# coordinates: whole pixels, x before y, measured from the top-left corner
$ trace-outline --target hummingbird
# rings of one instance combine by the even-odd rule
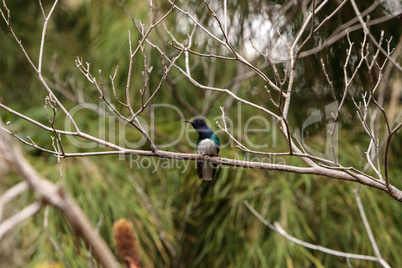
[[[200,119],[196,119],[192,122],[188,121],[182,121],[186,123],[190,123],[199,135],[196,145],[196,150],[197,154],[203,155],[214,156],[218,156],[220,148],[220,144],[218,136],[208,127],[204,120]],[[199,178],[206,182],[211,181],[214,177],[216,172],[217,164],[208,162],[208,161],[199,160],[197,163],[197,173]]]

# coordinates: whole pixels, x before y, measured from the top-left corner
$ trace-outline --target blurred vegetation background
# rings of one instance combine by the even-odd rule
[[[353,192],[357,184],[315,176],[227,167],[220,168],[216,179],[210,183],[203,183],[197,177],[194,162],[150,158],[109,156],[63,159],[60,166],[63,176],[60,176],[57,158],[32,148],[24,147],[25,155],[41,174],[69,191],[113,250],[115,246],[111,234],[113,222],[123,217],[132,221],[139,240],[143,267],[346,267],[347,260],[308,249],[292,243],[264,226],[244,205],[245,200],[270,221],[277,221],[292,235],[305,241],[348,253],[375,255],[359,214]],[[116,80],[117,94],[123,98],[129,61],[128,30],[135,47],[140,39],[130,14],[136,23],[144,23],[146,28],[150,26],[149,6],[146,1],[130,0],[126,1],[76,0],[60,2],[49,24],[44,53],[44,75],[58,97],[69,110],[77,107],[77,103],[90,103],[105,107],[99,100],[98,93],[75,66],[74,61],[78,56],[91,63],[92,74],[96,76],[101,68],[105,90],[113,98],[109,77],[118,65]],[[62,254],[55,249],[43,227],[44,211],[17,227],[0,241],[0,267],[96,267],[84,244],[77,240],[61,214],[50,207],[48,231],[60,246]],[[303,123],[313,111],[322,110],[333,101],[321,67],[320,58],[324,60],[335,87],[337,98],[343,95],[343,67],[348,43],[345,37],[315,54],[301,59],[298,64],[289,118],[292,132],[300,133]],[[48,125],[44,104],[46,93],[3,21],[0,28],[0,102],[43,123]],[[176,70],[172,70],[152,104],[174,104],[188,120],[197,115],[206,116],[212,129],[219,130],[214,121],[220,120],[222,105],[232,121],[233,132],[244,140],[244,124],[254,116],[267,117],[263,113],[237,103],[224,94],[206,92],[194,86]],[[383,257],[394,268],[402,263],[402,205],[383,192],[361,186],[360,193],[366,213]],[[190,56],[193,77],[204,84],[236,89],[240,97],[270,107],[269,98],[260,79],[254,75],[239,81],[234,78],[249,71],[235,62]],[[364,66],[357,76],[342,114],[339,132],[339,159],[342,164],[363,169],[366,162],[365,155],[369,139],[358,122],[351,96],[357,99],[370,88],[378,73],[369,73]],[[251,51],[245,46],[248,36],[263,36],[250,31],[263,12],[268,20],[284,7],[285,1],[227,2],[232,46],[243,55]],[[35,63],[37,62],[43,17],[37,1],[6,1],[11,11],[11,21],[15,31]],[[94,111],[81,109],[73,115],[81,130],[128,147],[133,146],[142,139],[138,132],[120,123],[110,116],[104,118]],[[184,129],[181,116],[172,109],[154,108],[141,113],[141,119],[153,130],[155,143],[161,146],[177,139]],[[164,63],[160,54],[149,46],[145,46],[146,60],[141,53],[135,59],[132,91],[132,100],[135,110],[139,108],[145,60],[153,69],[150,75],[149,95],[159,83]],[[0,116],[4,122],[10,121],[14,131],[24,138],[30,136],[37,144],[51,148],[51,135],[2,110]],[[256,145],[268,144],[264,151],[283,152],[287,148],[275,121],[268,119],[270,132],[256,132],[246,136]],[[356,16],[348,3],[307,45],[306,50],[323,42],[335,29]],[[389,170],[391,181],[398,188],[402,187],[401,133],[394,136],[391,148]],[[293,36],[304,21],[302,1],[282,14],[283,20],[279,27],[284,35]],[[184,15],[174,11],[165,21],[166,26],[181,42],[194,27]],[[384,29],[386,40],[392,36],[391,47],[396,47],[401,37],[401,16],[370,27],[377,38]],[[306,144],[321,152],[326,139],[325,119],[304,132]],[[228,51],[216,45],[198,30],[192,48],[195,52],[228,55]],[[238,151],[223,132],[217,131],[223,146],[220,153],[222,157],[256,160],[255,156]],[[214,25],[213,18],[200,1],[179,1],[178,5],[195,13],[205,25]],[[161,25],[150,36],[151,40],[161,46],[169,56],[176,55],[177,50],[169,46],[170,37]],[[0,193],[22,180],[12,170],[2,169]],[[15,199],[5,214],[10,216],[36,197],[30,192]],[[383,86],[385,103],[389,103],[392,85],[401,73],[392,69]],[[184,135],[176,145],[163,146],[166,151],[195,152]],[[250,54],[250,60],[273,80],[273,70],[266,65],[263,57]],[[167,1],[154,1],[154,22],[171,7]],[[330,1],[316,17],[316,22],[320,22],[335,9],[340,1]],[[349,35],[354,43],[354,57],[358,56],[363,35],[361,29]],[[385,2],[370,13],[371,20],[393,12]],[[64,137],[66,151],[80,152],[102,150],[106,148],[77,148]],[[359,260],[349,260],[352,267],[381,267],[378,263]],[[271,157],[270,162],[302,165],[301,161],[291,158]],[[265,120],[251,120],[249,129],[267,129]],[[64,129],[64,117],[59,112],[55,126]],[[360,11],[372,5],[372,1],[359,1]],[[198,136],[189,129],[188,135],[194,143]],[[43,1],[44,8],[48,11],[53,1]],[[211,3],[212,9],[221,10],[221,3]],[[399,98],[396,112],[402,111]],[[121,112],[127,114],[123,107],[116,105]],[[283,69],[284,64],[278,62],[278,69]],[[135,148],[149,149],[145,144]],[[179,59],[178,63],[183,66],[185,60]]]

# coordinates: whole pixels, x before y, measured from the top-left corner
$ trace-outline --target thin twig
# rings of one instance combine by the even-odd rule
[[[359,211],[361,217],[368,235],[373,248],[374,252],[378,259],[378,261],[382,266],[386,268],[390,268],[391,267],[382,257],[380,251],[376,242],[372,231],[364,210],[363,205],[360,198],[359,193],[360,186],[357,186],[354,191],[356,201]]]
[[[70,267],[69,262],[67,262],[66,258],[62,250],[57,242],[53,237],[50,232],[48,224],[48,219],[50,207],[48,206],[45,208],[43,222],[43,226],[46,232],[48,238],[51,242],[53,246],[56,250],[59,255],[63,261],[63,263],[67,268]]]
[[[355,2],[355,0],[350,0],[351,3],[357,17],[364,30],[365,34],[366,34],[370,37],[371,41],[375,44],[384,56],[400,71],[402,71],[402,67],[384,50],[371,33],[363,19],[359,10]]]
[[[2,222],[2,220],[4,208],[8,202],[9,202],[17,196],[26,191],[29,187],[28,183],[26,181],[22,181],[8,189],[6,192],[1,195],[0,200],[0,222]]]
[[[40,201],[36,201],[22,210],[20,211],[16,214],[5,220],[0,223],[0,241],[6,233],[20,223],[26,220],[37,213],[38,213],[42,206],[42,204]]]
[[[261,222],[272,230],[276,232],[292,242],[307,248],[319,251],[336,256],[341,257],[348,258],[365,260],[374,261],[378,261],[378,258],[371,256],[355,254],[348,253],[330,249],[319,245],[315,245],[301,240],[294,237],[288,234],[281,226],[278,222],[271,223],[267,220],[260,214],[250,205],[248,201],[244,201],[245,206],[250,210],[252,214],[256,216]]]

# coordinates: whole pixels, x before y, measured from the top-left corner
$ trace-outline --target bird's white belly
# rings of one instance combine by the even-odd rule
[[[203,139],[198,145],[197,150],[197,154],[208,155],[213,156],[217,155],[217,147],[215,143],[215,142],[210,139]]]

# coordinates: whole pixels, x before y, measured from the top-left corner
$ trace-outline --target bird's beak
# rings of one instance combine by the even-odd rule
[[[192,124],[192,122],[188,121],[183,121],[183,122]]]

